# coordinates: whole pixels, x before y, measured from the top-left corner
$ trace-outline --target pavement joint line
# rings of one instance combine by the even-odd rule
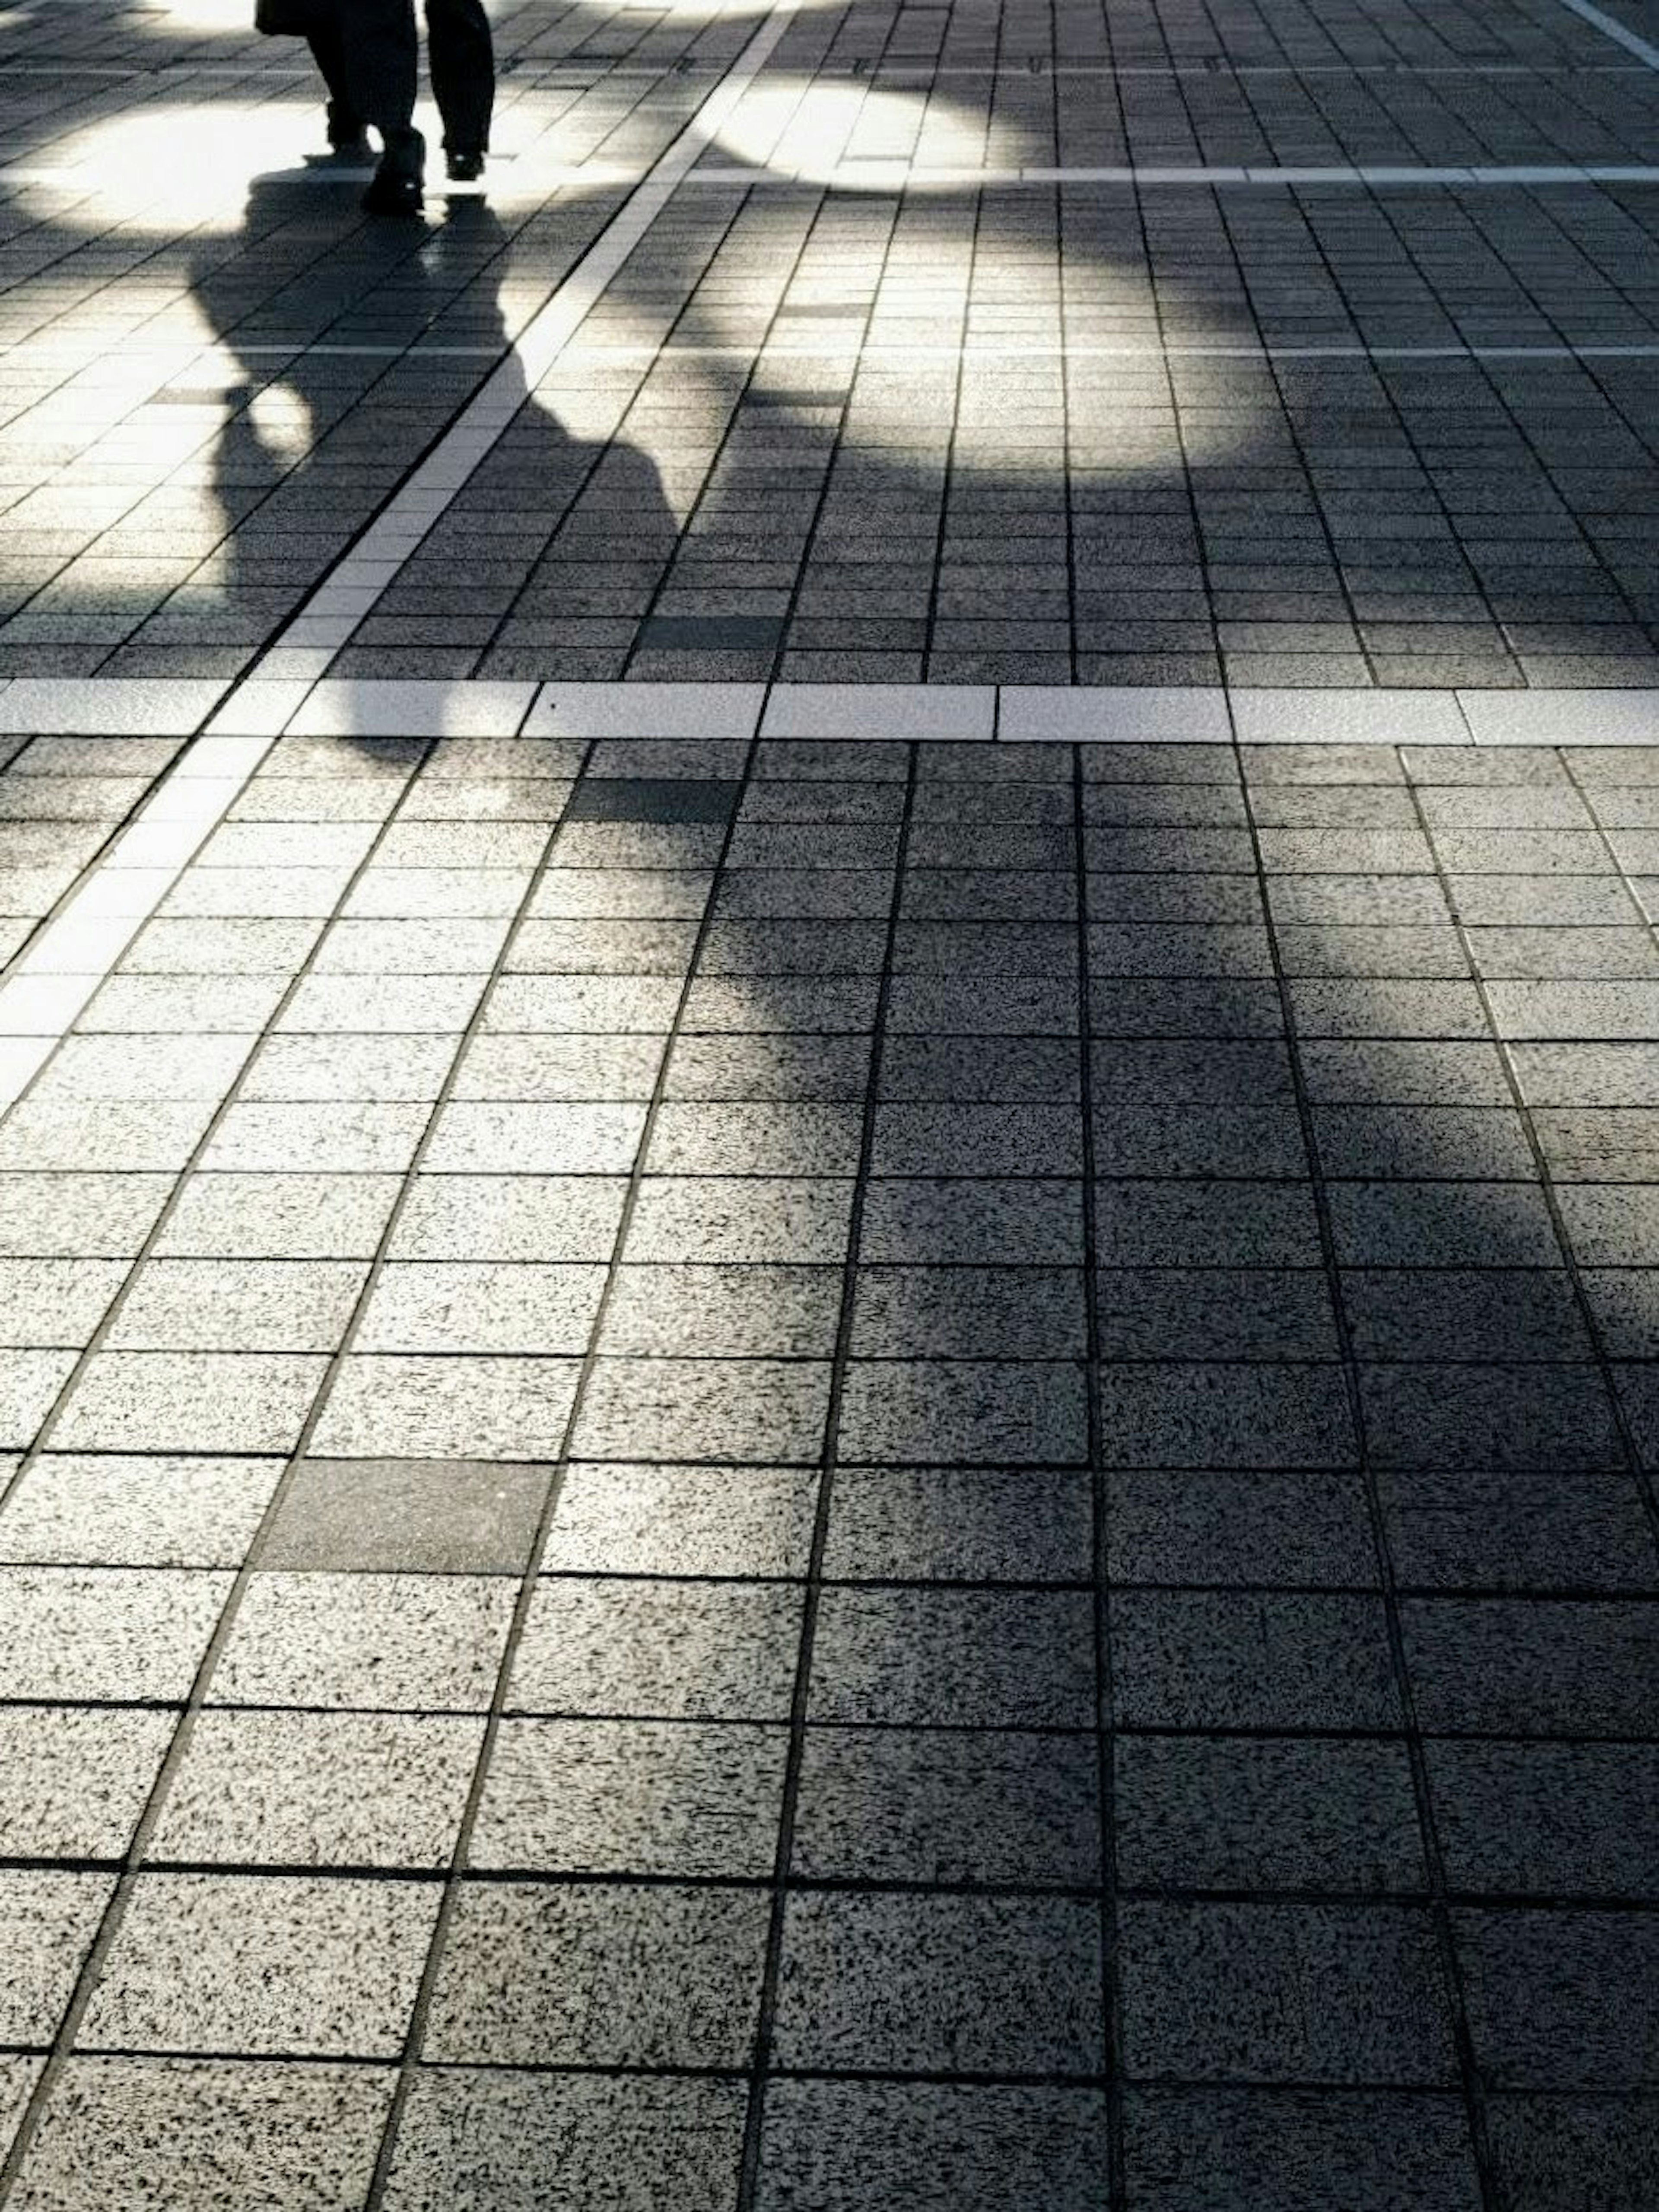
[[[1589,0],[1555,0],[1557,4],[1576,15],[1618,44],[1650,70],[1659,71],[1659,48]]]
[[[1387,360],[1522,359],[1574,361],[1595,358],[1659,358],[1659,345],[1437,345],[1431,346],[1304,345],[1147,341],[1123,343],[998,343],[930,345],[870,340],[859,349],[861,360],[872,356],[948,360],[963,356],[980,359],[1084,358],[1163,358]],[[577,349],[585,356],[617,361],[752,358],[755,349],[747,346],[616,344]],[[814,343],[787,343],[774,337],[763,350],[763,359],[841,358],[849,348]]]

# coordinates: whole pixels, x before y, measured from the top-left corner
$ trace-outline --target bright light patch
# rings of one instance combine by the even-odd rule
[[[765,12],[763,0],[746,0],[744,4],[733,6],[729,0],[623,0],[615,13],[629,17],[668,18],[681,22],[702,22],[752,15],[757,17]]]
[[[320,102],[218,103],[198,106],[161,101],[69,133],[46,151],[42,164],[69,168],[99,185],[119,184],[125,219],[149,228],[160,225],[231,233],[242,226],[250,183],[264,173],[295,169],[319,149],[322,136]]]
[[[251,6],[242,4],[244,0],[164,0],[159,10],[167,31],[177,32],[247,35],[252,31]]]
[[[805,78],[768,76],[746,93],[729,117],[711,135],[711,142],[737,161],[815,182],[857,182],[845,173],[849,165],[894,163],[945,170],[977,170],[984,162],[986,132],[982,121],[943,102],[930,103],[927,97],[842,83],[815,83]]]

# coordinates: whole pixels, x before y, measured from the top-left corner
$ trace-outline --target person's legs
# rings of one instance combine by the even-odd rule
[[[362,118],[389,138],[412,127],[416,94],[417,40],[412,0],[341,0],[339,20],[347,84],[353,104]]]
[[[413,126],[416,88],[417,40],[412,0],[341,0],[340,16],[348,88],[357,113],[380,132],[385,147],[377,173],[363,199],[366,209],[377,213],[413,213],[421,207],[424,141]]]
[[[306,35],[312,56],[327,89],[327,131],[330,145],[337,149],[357,148],[363,138],[364,123],[351,98],[347,80],[344,44],[337,16],[313,24]]]
[[[495,86],[493,46],[489,21],[481,0],[425,0],[429,62],[434,94],[444,124],[444,147],[453,156],[483,155],[488,149]]]

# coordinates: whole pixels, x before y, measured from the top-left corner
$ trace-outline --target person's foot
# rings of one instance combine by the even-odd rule
[[[410,131],[385,134],[384,149],[374,176],[364,194],[362,205],[368,213],[387,216],[412,216],[419,214],[423,205],[424,141],[419,131]]]
[[[483,173],[486,157],[483,149],[452,149],[446,150],[446,167],[447,178],[452,181],[470,182],[477,180]]]
[[[368,161],[373,159],[373,151],[368,137],[366,126],[360,118],[336,100],[327,102],[326,115],[327,140],[331,155],[343,162]]]

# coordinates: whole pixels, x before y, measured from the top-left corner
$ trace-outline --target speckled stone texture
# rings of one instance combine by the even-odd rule
[[[535,974],[672,982],[666,1031],[615,1029],[622,1002],[570,997],[453,1033],[422,1107],[431,1127],[486,1036],[512,1042],[479,1084],[638,1105],[630,1158],[548,1169],[534,1145],[450,1171],[417,1133],[404,1175],[283,1159],[219,1166],[210,1146],[137,1212],[88,1151],[14,1177],[7,1332],[67,1364],[54,1410],[6,1463],[0,1562],[8,1654],[3,1842],[12,2200],[23,2204],[713,2208],[1093,2206],[1115,2187],[1159,2212],[1323,2211],[1353,2191],[1401,2212],[1644,2212],[1650,2166],[1655,1557],[1644,1324],[1655,1221],[1642,1184],[1659,1061],[1626,1038],[1512,1040],[1497,999],[1425,1000],[1423,970],[1632,963],[1601,906],[1492,945],[1433,843],[1443,814],[1629,817],[1659,782],[1659,751],[799,744],[738,749],[728,823],[897,823],[880,851],[717,854],[696,885],[619,848],[641,924],[666,904],[679,933],[547,939]],[[262,819],[329,809],[362,779],[349,740],[281,739],[250,789]],[[746,926],[824,905],[884,916],[873,994],[835,994],[865,941],[751,937],[738,980],[718,918],[737,904]],[[339,953],[365,980],[434,958],[422,898]],[[607,791],[583,814],[580,865],[524,875],[521,908],[557,907],[629,817]],[[1644,888],[1608,848],[1594,871],[1478,881],[1601,886],[1644,944]],[[1403,816],[1428,823],[1421,851],[1264,842]],[[926,969],[905,915],[992,914]],[[441,742],[398,757],[409,818],[447,778]],[[627,774],[629,741],[607,739],[550,808]],[[348,915],[281,951],[296,981],[324,971]],[[480,1008],[514,971],[511,918],[482,948]],[[202,1079],[128,1042],[131,1089]],[[702,769],[706,747],[634,740],[643,767]],[[1184,846],[1216,819],[1264,825],[1261,847]],[[1089,827],[1151,821],[1163,842],[1115,853]],[[1028,820],[1056,842],[1011,854],[1004,834]],[[1302,971],[1352,991],[1297,997]]]
[[[484,192],[431,191],[421,223],[367,219],[354,167],[319,162],[322,97],[304,52],[219,7],[0,9],[8,248],[0,285],[0,2212],[1652,2212],[1659,2196],[1659,587],[1658,68],[1558,0],[1425,11],[1397,0],[648,8],[498,9],[501,94]],[[521,336],[689,124],[692,165],[536,377]],[[758,29],[776,43],[730,113],[704,108]]]

